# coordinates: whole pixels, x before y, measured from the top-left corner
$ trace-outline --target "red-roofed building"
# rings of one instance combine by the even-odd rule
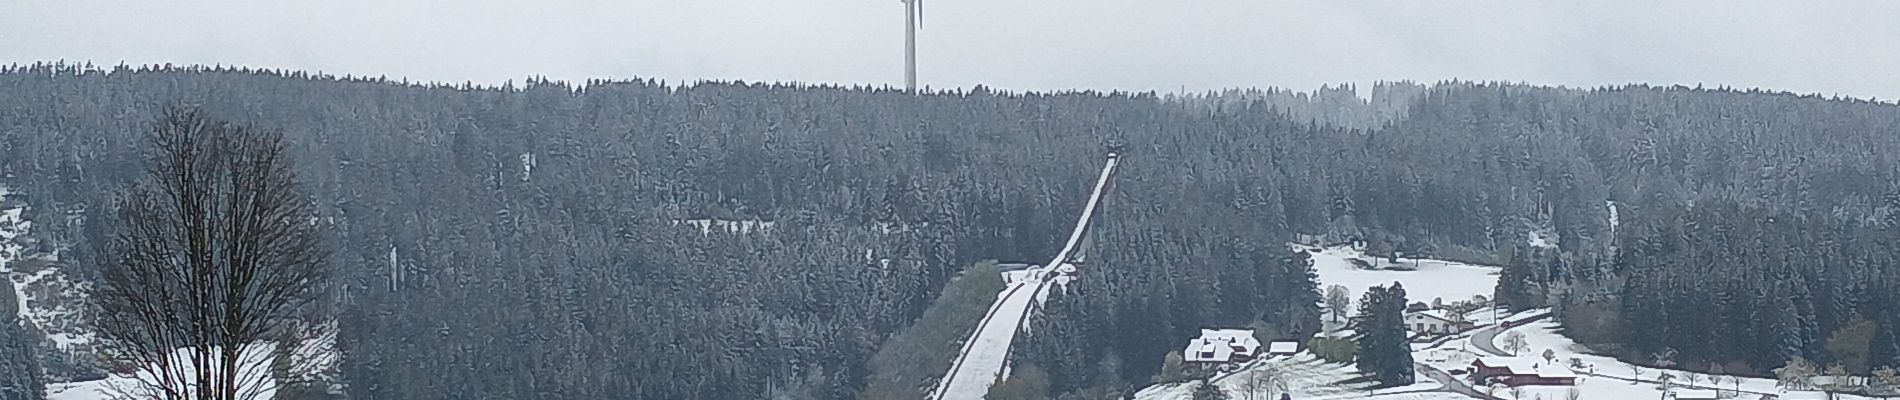
[[[1495,357],[1482,357],[1473,363],[1473,376],[1482,381],[1495,381],[1511,386],[1534,385],[1549,385],[1572,386],[1576,383],[1577,375],[1566,367],[1554,362],[1541,362],[1517,358]]]

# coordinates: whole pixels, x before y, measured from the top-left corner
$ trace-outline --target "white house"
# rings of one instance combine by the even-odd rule
[[[1260,351],[1260,344],[1251,330],[1241,329],[1203,329],[1200,337],[1191,340],[1183,351],[1183,360],[1189,363],[1202,364],[1224,364],[1251,361]]]
[[[1468,322],[1455,322],[1449,317],[1448,310],[1438,309],[1407,313],[1405,317],[1405,324],[1407,328],[1416,334],[1440,335],[1456,334],[1476,327]]]

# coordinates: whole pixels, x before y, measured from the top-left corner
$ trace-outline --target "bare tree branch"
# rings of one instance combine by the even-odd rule
[[[304,313],[324,286],[328,259],[310,209],[279,133],[252,129],[211,118],[195,108],[167,109],[150,131],[151,152],[146,178],[124,194],[119,205],[120,228],[109,245],[102,283],[95,297],[101,350],[118,374],[134,378],[134,383],[115,390],[121,398],[232,400],[264,397],[283,384],[272,373],[271,340],[282,346],[300,346],[293,331],[314,326]],[[291,357],[290,364],[318,361],[316,357]]]

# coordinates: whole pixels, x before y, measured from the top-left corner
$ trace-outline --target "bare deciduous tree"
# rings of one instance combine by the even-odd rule
[[[1665,369],[1676,366],[1676,359],[1678,352],[1671,348],[1666,348],[1662,351],[1652,354],[1651,360],[1656,367]]]
[[[1824,371],[1830,379],[1827,389],[1831,391],[1843,391],[1848,390],[1852,387],[1851,376],[1846,367],[1841,363],[1837,362],[1829,365]]]
[[[1333,317],[1334,322],[1338,322],[1349,310],[1351,306],[1351,294],[1349,289],[1342,285],[1331,285],[1327,290],[1325,301],[1328,311]]]
[[[1287,392],[1287,384],[1279,367],[1269,364],[1255,367],[1249,370],[1245,380],[1241,382],[1244,399],[1251,400],[1259,399],[1263,400],[1273,399],[1275,394]]]
[[[129,375],[131,383],[115,388],[120,398],[230,400],[258,398],[276,392],[286,375],[271,373],[274,368],[306,372],[319,357],[272,361],[271,343],[308,331],[308,311],[327,274],[327,254],[280,134],[219,121],[194,108],[172,108],[162,114],[151,130],[147,175],[119,199],[118,228],[108,246],[101,284],[95,294],[97,329],[103,354],[121,375]]]
[[[1793,357],[1785,366],[1774,370],[1778,385],[1784,388],[1794,390],[1802,390],[1808,387],[1809,383],[1816,373],[1814,364],[1801,357]]]
[[[1884,366],[1873,371],[1873,380],[1874,384],[1888,391],[1900,391],[1900,374],[1893,368],[1888,366]]]
[[[1523,351],[1529,348],[1528,342],[1524,334],[1520,332],[1508,332],[1505,337],[1504,350],[1509,351],[1514,356]]]

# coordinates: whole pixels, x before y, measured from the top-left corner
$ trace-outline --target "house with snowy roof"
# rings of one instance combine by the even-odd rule
[[[1474,324],[1464,321],[1456,321],[1450,316],[1452,311],[1443,309],[1427,310],[1407,313],[1405,317],[1405,326],[1416,335],[1433,336],[1456,334],[1475,328]]]
[[[1559,363],[1535,359],[1511,357],[1481,357],[1473,363],[1472,374],[1481,381],[1489,380],[1503,383],[1510,386],[1537,385],[1551,385],[1572,386],[1576,384],[1577,375],[1567,367]]]
[[[1190,340],[1183,352],[1183,359],[1186,363],[1207,366],[1218,366],[1245,362],[1253,360],[1260,350],[1260,343],[1253,335],[1252,330],[1242,329],[1202,329],[1201,336]]]

